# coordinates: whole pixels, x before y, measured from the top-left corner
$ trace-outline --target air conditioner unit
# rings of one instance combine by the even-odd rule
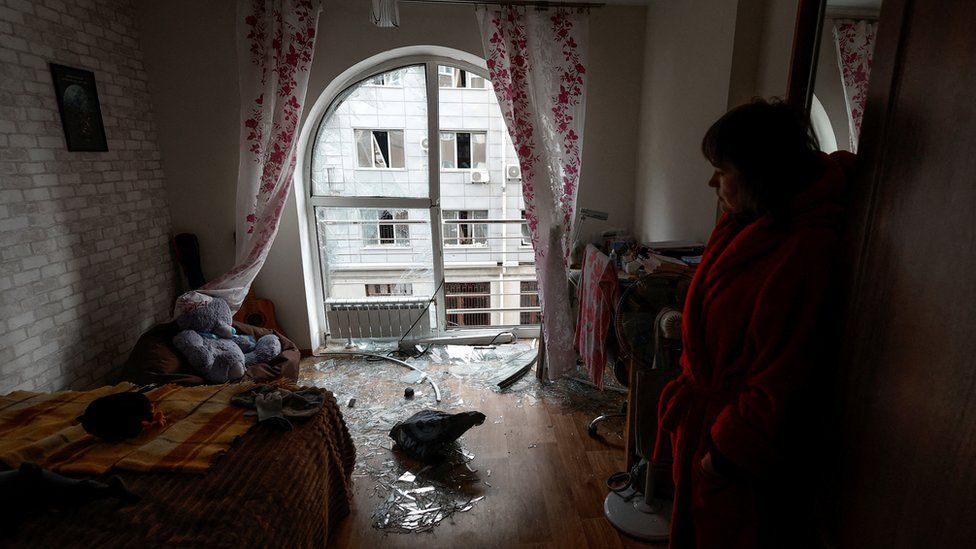
[[[519,164],[510,164],[506,166],[506,177],[509,179],[521,179],[521,170]]]
[[[485,184],[489,182],[489,172],[481,170],[477,170],[470,172],[470,183]]]

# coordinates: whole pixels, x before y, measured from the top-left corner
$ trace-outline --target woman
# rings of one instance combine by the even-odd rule
[[[854,157],[845,151],[828,156],[821,153],[805,116],[783,103],[758,100],[729,111],[709,129],[702,143],[703,153],[716,169],[708,185],[715,188],[723,214],[714,230],[686,298],[684,311],[682,373],[662,391],[655,462],[660,457],[664,437],[669,436],[673,451],[676,491],[671,536],[671,548],[713,548],[800,547],[812,544],[813,491],[818,472],[807,444],[815,438],[816,413],[813,384],[828,379],[828,345],[824,344],[826,302],[830,301],[844,211],[845,175]]]

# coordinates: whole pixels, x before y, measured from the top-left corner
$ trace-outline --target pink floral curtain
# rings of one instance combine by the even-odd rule
[[[834,23],[833,33],[835,41],[847,108],[850,136],[851,151],[856,153],[869,81],[877,25],[866,21],[838,20]]]
[[[490,78],[519,159],[527,221],[534,249],[550,379],[555,379],[574,369],[576,362],[573,340],[574,330],[567,276],[571,228],[575,213],[581,158],[585,105],[588,14],[573,10],[539,10],[505,6],[501,7],[479,7],[477,11]]]
[[[306,88],[313,54],[317,24],[321,6],[318,0],[239,0],[237,16],[239,81],[241,96],[241,143],[237,194],[236,265],[228,272],[204,286],[199,292],[226,299],[234,311],[239,308],[251,284],[262,267],[275,237],[284,204],[292,186],[296,157],[297,127],[305,101]]]

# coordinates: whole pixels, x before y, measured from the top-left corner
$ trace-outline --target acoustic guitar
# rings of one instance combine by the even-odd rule
[[[275,307],[272,301],[265,299],[259,299],[255,297],[253,287],[250,287],[239,311],[234,316],[234,320],[262,328],[273,330],[279,333],[283,333],[280,327],[277,323],[275,315]]]

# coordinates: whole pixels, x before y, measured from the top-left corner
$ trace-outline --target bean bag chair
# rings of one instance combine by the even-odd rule
[[[142,335],[136,343],[124,365],[122,379],[140,385],[152,383],[174,383],[182,385],[201,385],[207,382],[195,373],[185,358],[173,344],[173,339],[181,330],[175,321],[156,325]],[[243,380],[264,382],[282,379],[297,381],[299,371],[300,351],[295,344],[281,333],[234,321],[233,325],[238,334],[252,336],[256,339],[270,333],[276,334],[281,342],[282,353],[265,363],[252,364],[245,372]]]

